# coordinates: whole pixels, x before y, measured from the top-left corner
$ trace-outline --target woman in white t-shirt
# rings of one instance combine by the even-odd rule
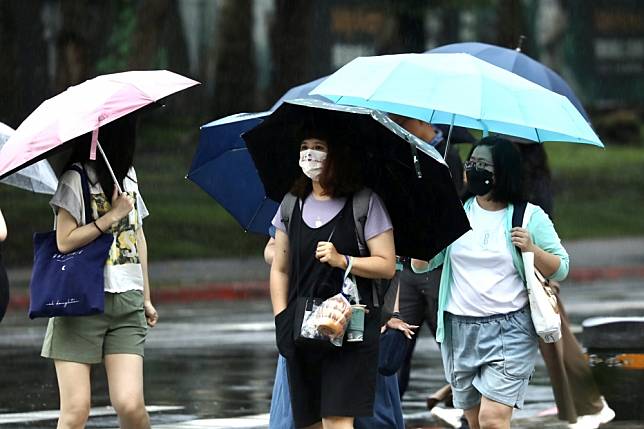
[[[158,315],[150,299],[147,265],[147,247],[141,221],[148,213],[138,188],[136,174],[132,165],[136,134],[136,118],[129,115],[100,128],[99,139],[123,191],[120,195],[100,154],[95,161],[89,161],[90,135],[81,136],[70,162],[85,169],[89,182],[91,201],[84,201],[80,173],[68,169],[60,178],[57,190],[50,203],[56,215],[57,246],[62,253],[68,253],[88,244],[103,234],[111,234],[114,238],[105,267],[105,309],[103,314],[78,317],[56,317],[50,319],[42,349],[42,356],[54,360],[59,387],[61,411],[58,428],[84,428],[88,417],[91,399],[90,378],[90,365],[104,361],[108,380],[110,400],[118,415],[122,428],[150,428],[149,417],[145,409],[143,393],[143,349],[148,326],[153,327],[157,323]],[[91,204],[92,219],[84,221],[85,204]]]
[[[538,350],[538,339],[532,323],[524,279],[523,263],[517,250],[535,252],[535,266],[548,278],[562,280],[567,276],[569,259],[549,218],[541,208],[530,205],[530,218],[526,228],[512,227],[514,204],[522,202],[521,163],[519,151],[510,141],[496,137],[485,137],[474,147],[465,166],[467,189],[464,206],[472,228],[430,262],[412,261],[413,271],[424,272],[442,265],[439,301],[437,339],[440,343],[446,377],[452,386],[454,406],[464,409],[471,428],[509,428],[513,409],[522,407],[528,382],[533,372]]]

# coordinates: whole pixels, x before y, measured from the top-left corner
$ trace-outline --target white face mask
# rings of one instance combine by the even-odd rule
[[[304,174],[311,179],[317,181],[322,171],[327,154],[326,152],[310,149],[300,151],[300,155],[299,164]]]

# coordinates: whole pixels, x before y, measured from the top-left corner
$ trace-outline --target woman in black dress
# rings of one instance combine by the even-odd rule
[[[361,256],[356,236],[352,204],[353,195],[363,189],[356,161],[360,157],[352,154],[348,143],[319,129],[310,128],[302,131],[301,140],[292,142],[300,147],[300,166],[304,173],[293,186],[292,192],[298,199],[291,213],[282,213],[283,203],[272,222],[276,229],[275,250],[270,279],[271,296],[276,326],[277,344],[281,354],[286,358],[294,421],[297,428],[315,428],[336,429],[353,428],[354,417],[372,415],[376,381],[380,327],[380,315],[372,300],[371,278],[392,278],[395,270],[395,256],[393,234],[390,220],[383,203],[376,194],[372,194],[364,227],[369,256]],[[341,347],[331,346],[320,348],[294,343],[294,322],[298,299],[310,296],[312,289],[316,298],[327,299],[341,292],[343,273],[351,259],[352,265],[351,273],[357,277],[361,303],[367,306],[363,342],[344,342]]]

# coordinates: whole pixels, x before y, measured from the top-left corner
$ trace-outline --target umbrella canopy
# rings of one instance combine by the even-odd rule
[[[326,80],[328,76],[327,76],[313,80],[307,83],[296,86],[290,89],[271,107],[271,111],[277,109],[280,105],[286,101],[296,99],[315,99],[323,101],[327,101],[327,98],[319,95],[312,95],[309,93]],[[452,130],[451,141],[457,143],[473,143],[474,139],[468,131],[461,127],[459,127]],[[433,124],[434,126],[438,128],[447,136],[449,129],[445,125]]]
[[[302,123],[313,119],[318,123],[332,124],[334,132],[342,134],[347,143],[353,145],[359,155],[354,161],[361,164],[364,172],[365,184],[382,198],[392,219],[397,254],[424,259],[429,259],[468,230],[469,224],[451,180],[450,173],[443,159],[433,147],[410,134],[389,119],[386,114],[368,109],[337,105],[309,99],[287,101],[257,126],[243,135],[268,197],[279,202],[302,173],[298,164],[300,142],[297,136],[297,131]]]
[[[317,87],[321,83],[329,76],[325,76],[309,82],[293,87],[286,92],[278,101],[274,103],[270,110],[272,111],[276,109],[283,103],[288,100],[309,98],[318,100],[325,101],[325,98],[321,96],[309,95],[310,91]]]
[[[308,83],[291,88],[267,112],[235,114],[203,125],[200,129],[199,144],[188,173],[186,177],[195,183],[213,198],[237,220],[244,230],[267,235],[274,215],[279,204],[266,196],[266,192],[241,135],[257,125],[274,110],[287,100],[299,98],[325,99],[320,96],[308,96],[308,93],[327,77],[323,77]]]
[[[46,160],[43,160],[34,164],[11,175],[0,181],[0,183],[6,184],[37,193],[50,194],[54,194],[56,190],[58,182],[57,178],[52,168]],[[0,122],[0,151],[8,139],[16,132],[12,128]]]
[[[81,135],[98,130],[99,127],[174,93],[200,83],[167,70],[153,70],[151,71],[132,71],[99,76],[72,87],[50,99],[45,101],[25,119],[0,152],[0,179],[61,149],[62,144]],[[95,132],[93,140],[97,137]]]
[[[564,97],[508,71],[467,54],[454,53],[450,54],[433,53],[429,54],[405,54],[357,58],[344,66],[311,91],[311,95],[322,95],[339,104],[365,107],[417,118],[430,123],[443,123],[518,137],[537,142],[558,141],[589,144],[603,147],[602,143],[578,110]]]
[[[589,123],[589,116],[572,89],[561,76],[548,67],[517,50],[479,42],[465,42],[446,45],[432,49],[427,53],[466,53],[504,69],[512,72],[541,86],[568,98],[574,106]]]
[[[263,112],[254,114],[238,114],[214,121],[201,127],[199,145],[193,159],[187,178],[194,182],[219,203],[236,219],[245,230],[267,235],[270,224],[279,204],[268,198],[241,134],[260,124],[271,112]]]

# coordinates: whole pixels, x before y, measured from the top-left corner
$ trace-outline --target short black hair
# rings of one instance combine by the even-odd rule
[[[483,138],[473,146],[468,155],[467,159],[469,160],[475,148],[479,146],[489,146],[491,150],[494,172],[495,181],[491,196],[494,201],[516,204],[525,200],[523,193],[523,185],[521,163],[521,155],[515,144],[504,138],[496,136],[489,136]],[[472,192],[466,191],[463,197],[464,201],[473,196]]]

